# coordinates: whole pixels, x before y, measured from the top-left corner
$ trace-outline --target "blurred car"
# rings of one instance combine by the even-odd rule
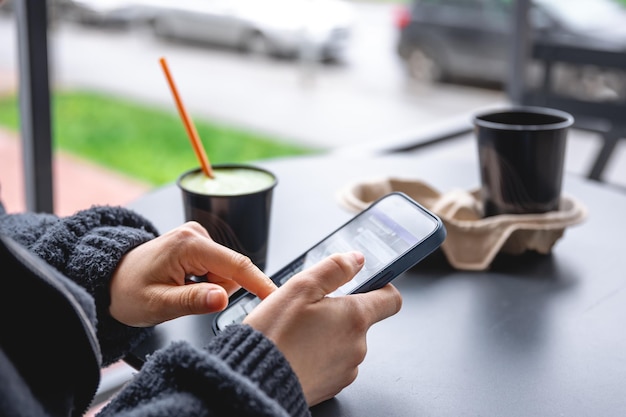
[[[343,0],[179,0],[171,2],[170,6],[161,10],[154,18],[153,25],[155,33],[159,36],[193,41],[233,48],[252,53],[269,55],[279,57],[296,57],[303,53],[317,59],[329,61],[338,61],[342,59],[350,37],[353,15],[352,5]]]
[[[119,25],[142,24],[148,24],[152,22],[156,13],[169,5],[172,2],[168,0],[63,0],[62,17],[66,20],[76,21],[84,24],[99,25]]]
[[[397,52],[403,61],[409,74],[416,79],[434,81],[461,79],[469,81],[505,83],[508,75],[512,29],[512,11],[514,2],[510,0],[414,0],[405,8],[399,9],[395,21],[398,32]],[[626,50],[626,9],[613,0],[532,0],[529,15],[529,24],[532,30],[532,36],[555,43]]]

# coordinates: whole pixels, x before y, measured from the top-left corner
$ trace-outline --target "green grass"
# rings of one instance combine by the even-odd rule
[[[52,94],[52,113],[53,147],[55,151],[59,149],[154,185],[160,185],[175,180],[180,173],[199,165],[181,120],[173,104],[170,112],[97,93],[80,91],[60,91]],[[322,150],[291,144],[285,141],[228,126],[208,122],[192,115],[197,129],[212,164],[245,162],[269,158],[317,153]],[[19,114],[16,96],[0,97],[0,125],[11,130],[19,131]]]

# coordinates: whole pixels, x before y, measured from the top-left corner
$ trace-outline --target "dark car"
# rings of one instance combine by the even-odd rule
[[[406,7],[399,10],[395,22],[399,32],[397,50],[411,76],[419,80],[438,81],[455,79],[468,81],[491,82],[502,84],[506,81],[509,71],[510,48],[513,24],[512,13],[515,0],[413,0]],[[529,20],[532,36],[557,43],[617,49],[626,51],[626,9],[614,0],[532,0],[530,5]]]

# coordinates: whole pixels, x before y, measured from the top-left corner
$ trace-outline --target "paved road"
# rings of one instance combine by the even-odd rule
[[[344,65],[316,66],[312,82],[306,82],[304,68],[296,62],[252,59],[232,51],[168,42],[155,38],[145,28],[128,31],[103,30],[67,23],[58,24],[49,32],[51,81],[55,86],[91,88],[143,101],[176,112],[171,95],[158,63],[159,56],[167,58],[184,101],[192,115],[248,128],[300,143],[329,148],[381,142],[446,125],[450,119],[469,118],[474,111],[504,102],[506,98],[502,92],[466,86],[450,85],[427,86],[411,83],[404,74],[394,50],[393,6],[377,4],[356,4],[355,32]],[[584,175],[599,144],[597,138],[577,136],[570,139],[566,164],[567,170]],[[17,68],[15,29],[14,21],[0,14],[0,75],[12,72]],[[626,187],[626,143],[621,143],[612,162],[608,167],[606,177],[610,181]]]
[[[296,62],[256,61],[231,51],[172,43],[157,39],[145,30],[122,31],[93,29],[65,23],[56,26],[49,35],[51,80],[54,84],[95,88],[146,101],[175,111],[170,93],[158,63],[160,55],[167,58],[184,100],[192,114],[251,128],[303,143],[331,147],[383,140],[503,100],[502,93],[478,88],[452,86],[428,87],[409,84],[394,51],[395,33],[392,23],[392,5],[361,4],[356,7],[355,31],[346,61],[343,65],[315,67],[313,79],[306,82],[304,67]],[[12,20],[0,17],[0,70],[16,67],[14,26]]]

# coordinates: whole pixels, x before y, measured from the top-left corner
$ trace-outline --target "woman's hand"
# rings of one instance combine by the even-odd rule
[[[307,402],[311,406],[333,397],[356,378],[359,364],[363,361],[366,353],[366,333],[373,324],[398,312],[402,303],[401,295],[391,284],[371,292],[340,297],[325,297],[351,279],[363,266],[364,258],[361,253],[334,254],[314,266],[296,275],[268,297],[253,310],[244,322],[263,333],[276,344],[286,357],[301,382]]]
[[[196,222],[189,222],[163,235],[133,249],[124,256],[114,272],[110,284],[111,303],[110,314],[117,320],[129,326],[142,327],[154,325],[185,315],[210,313],[224,309],[228,302],[228,297],[242,286],[263,299],[276,289],[276,285],[245,256],[215,242],[209,236],[206,230]],[[208,282],[186,284],[186,278],[191,275],[208,277]]]

